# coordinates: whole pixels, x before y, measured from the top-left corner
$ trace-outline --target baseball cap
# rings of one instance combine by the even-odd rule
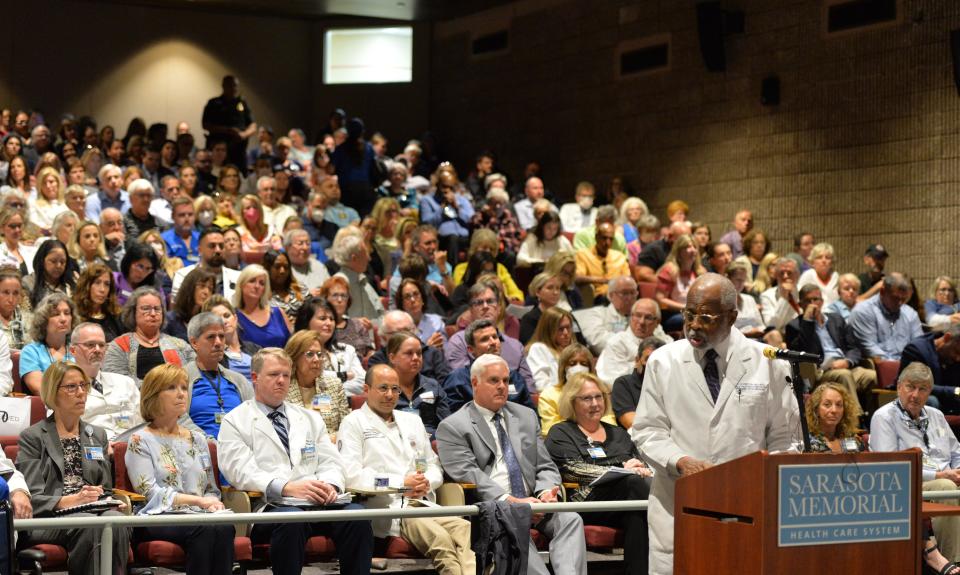
[[[876,258],[886,259],[889,255],[885,248],[882,244],[872,244],[866,249],[865,255]]]

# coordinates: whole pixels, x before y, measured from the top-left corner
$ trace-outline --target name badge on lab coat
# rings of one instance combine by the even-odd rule
[[[302,459],[307,460],[313,460],[316,456],[316,448],[314,443],[310,440],[301,450],[301,455]]]

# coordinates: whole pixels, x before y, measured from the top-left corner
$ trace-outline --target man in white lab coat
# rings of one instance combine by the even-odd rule
[[[330,440],[323,420],[316,412],[285,402],[290,383],[292,360],[281,348],[263,348],[253,356],[251,369],[255,392],[254,399],[246,401],[226,415],[221,424],[218,441],[218,457],[220,469],[231,485],[237,489],[263,492],[266,503],[261,508],[268,512],[298,512],[300,507],[283,498],[294,498],[308,501],[311,506],[330,506],[345,489],[344,470],[340,455]],[[373,548],[373,534],[369,520],[314,523],[255,524],[250,536],[255,544],[270,542],[270,560],[274,575],[300,575],[305,559],[305,544],[311,535],[325,535],[334,541],[343,575],[369,575]],[[350,503],[337,509],[363,509],[360,505]]]
[[[387,494],[370,497],[365,504],[369,508],[399,508],[403,506],[427,506],[435,502],[435,490],[443,483],[443,472],[422,420],[414,413],[396,410],[400,391],[398,374],[390,365],[381,364],[372,367],[366,374],[364,392],[367,396],[366,403],[343,419],[338,432],[338,444],[346,471],[346,479],[348,487],[370,491],[378,487],[378,482],[385,482],[389,488],[407,488],[404,494]],[[402,537],[424,555],[431,558],[440,575],[475,575],[475,556],[471,548],[471,528],[469,522],[459,517],[423,517],[398,519],[379,519],[372,522],[376,538]]]
[[[748,339],[733,327],[737,314],[737,294],[731,282],[719,274],[707,274],[697,279],[690,288],[684,313],[684,338],[660,348],[650,356],[632,432],[643,457],[656,471],[651,491],[649,511],[650,574],[669,575],[673,572],[674,532],[674,489],[676,479],[760,450],[776,451],[790,448],[799,425],[796,402],[788,383],[789,367],[785,361],[770,361],[762,355],[763,345]],[[684,541],[683,545],[710,545],[706,542]]]

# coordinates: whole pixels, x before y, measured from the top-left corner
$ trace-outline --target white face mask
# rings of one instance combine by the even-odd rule
[[[214,218],[214,213],[209,210],[201,210],[198,215],[198,220],[200,224],[204,227],[209,226],[212,222]]]
[[[593,207],[594,199],[591,197],[582,197],[576,201],[581,209],[585,211],[589,210]]]
[[[324,220],[324,210],[320,209],[313,209],[311,212],[311,219],[316,223],[322,223]]]
[[[589,373],[590,371],[588,367],[581,365],[577,364],[566,368],[565,375],[566,373],[566,380],[569,381],[577,374],[582,373]]]

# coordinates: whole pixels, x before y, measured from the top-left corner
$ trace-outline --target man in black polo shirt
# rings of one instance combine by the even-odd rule
[[[691,233],[691,222],[684,221],[680,222],[672,222],[665,236],[645,246],[638,257],[637,262],[638,266],[635,273],[635,280],[645,282],[656,282],[656,273],[665,262],[671,250],[673,241],[681,235]]]
[[[631,429],[641,393],[646,362],[652,352],[665,344],[662,340],[655,336],[649,336],[640,341],[634,371],[629,374],[618,377],[614,383],[611,394],[611,401],[614,413],[619,424],[626,429]]]
[[[208,131],[208,149],[213,141],[225,141],[228,146],[228,162],[240,168],[241,171],[246,172],[246,149],[249,138],[257,132],[257,126],[250,108],[246,101],[239,95],[239,82],[234,76],[228,75],[223,78],[222,84],[223,94],[209,100],[204,109],[202,119],[202,127]]]

